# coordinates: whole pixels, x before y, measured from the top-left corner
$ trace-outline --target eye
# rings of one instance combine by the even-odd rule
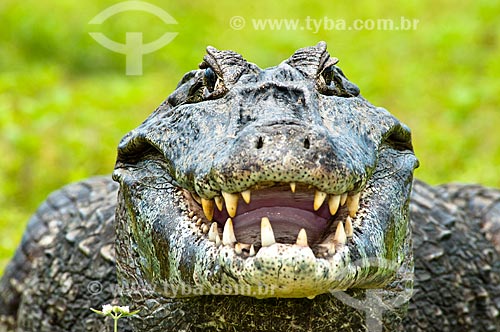
[[[172,106],[187,103],[196,103],[208,100],[220,98],[225,95],[228,90],[225,85],[222,77],[222,73],[218,73],[217,70],[209,66],[206,62],[202,62],[200,65],[198,70],[194,70],[185,75],[178,85],[176,89],[168,98],[168,103]]]
[[[211,94],[216,88],[218,81],[218,77],[214,71],[213,72],[212,68],[209,67],[205,69],[203,81],[204,81],[204,85]]]
[[[318,89],[320,93],[327,95],[333,95],[343,97],[354,97],[358,96],[360,92],[358,87],[347,79],[344,74],[340,68],[334,65],[330,65],[323,70],[319,79],[319,84]]]
[[[324,80],[326,85],[331,85],[332,82],[335,75],[334,71],[333,70],[333,66],[329,66],[321,73],[322,77]]]
[[[399,151],[404,151],[408,150],[413,151],[412,141],[411,137],[411,133],[409,129],[405,124],[399,124],[393,128],[386,135],[385,141],[387,145],[388,145]]]

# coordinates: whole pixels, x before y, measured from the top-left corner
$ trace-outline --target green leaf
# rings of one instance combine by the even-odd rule
[[[93,312],[101,315],[105,315],[103,312],[92,308],[90,308],[91,312],[92,310]]]

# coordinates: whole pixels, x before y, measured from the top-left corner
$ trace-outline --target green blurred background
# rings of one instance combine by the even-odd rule
[[[498,172],[500,161],[500,83],[499,38],[500,6],[497,0],[379,2],[364,0],[343,2],[337,1],[253,1],[244,3],[235,1],[148,1],[169,13],[179,23],[167,25],[153,15],[137,11],[120,13],[97,27],[87,24],[96,14],[119,1],[25,0],[1,0],[0,10],[0,272],[4,267],[19,241],[28,218],[49,193],[65,184],[98,174],[109,174],[113,168],[116,145],[122,136],[137,125],[171,92],[183,73],[196,67],[201,60],[207,45],[238,51],[251,61],[265,67],[277,64],[301,47],[316,44],[320,39],[328,42],[330,52],[341,60],[340,65],[349,78],[358,84],[364,96],[377,105],[385,107],[413,129],[415,151],[421,162],[417,177],[434,184],[452,181],[473,182],[500,187]],[[174,40],[158,51],[143,56],[143,76],[125,76],[125,56],[108,50],[88,36],[91,31],[102,32],[111,39],[124,43],[126,32],[143,32],[145,42],[153,41],[167,31],[179,33]],[[419,21],[415,31],[392,31],[372,29],[336,31],[324,25],[325,17],[341,29],[340,19],[350,26],[354,20],[393,19],[398,25],[401,17]],[[252,19],[298,19],[304,29],[254,29]],[[242,16],[247,24],[240,30],[231,29],[230,21],[233,16]],[[321,25],[317,33],[305,26],[307,18]]]

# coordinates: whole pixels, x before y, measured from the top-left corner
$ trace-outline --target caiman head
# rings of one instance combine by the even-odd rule
[[[276,67],[261,69],[233,51],[220,51],[210,46],[199,68],[186,74],[171,95],[145,122],[125,136],[119,146],[114,178],[121,184],[117,217],[118,269],[137,275],[167,297],[176,297],[215,294],[296,298],[355,288],[385,288],[412,271],[411,237],[408,212],[413,170],[418,164],[413,152],[410,130],[386,110],[372,105],[359,94],[359,89],[347,79],[326,50],[326,44],[322,42],[315,46],[301,49]]]

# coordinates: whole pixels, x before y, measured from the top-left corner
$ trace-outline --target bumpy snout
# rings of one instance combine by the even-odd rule
[[[309,184],[327,193],[341,193],[359,190],[364,184],[375,163],[375,155],[366,148],[360,140],[347,135],[329,133],[324,127],[309,124],[290,121],[283,121],[278,123],[258,124],[246,127],[229,146],[221,150],[214,160],[211,175],[216,181],[220,188],[228,192],[238,192],[255,185],[264,183],[295,182]]]

